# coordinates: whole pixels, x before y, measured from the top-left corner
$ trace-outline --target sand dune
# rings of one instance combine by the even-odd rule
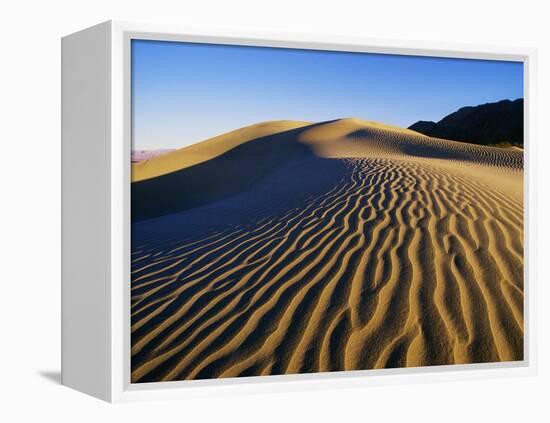
[[[169,154],[150,158],[132,166],[132,182],[144,180],[160,176],[213,159],[234,148],[246,142],[270,135],[301,127],[309,124],[308,122],[288,121],[276,121],[272,122],[265,122],[242,128],[178,150]]]
[[[202,143],[195,146],[194,157],[188,159],[184,149],[150,160],[147,174],[141,169],[132,188],[134,215],[132,234],[132,381],[137,382],[278,374],[521,360],[523,356],[523,152],[429,138],[413,131],[355,119],[344,119],[317,124],[284,122],[264,124],[265,131],[249,135],[246,128]]]

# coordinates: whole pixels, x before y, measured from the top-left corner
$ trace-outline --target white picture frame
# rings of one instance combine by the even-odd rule
[[[536,371],[536,259],[534,251],[537,224],[535,155],[537,142],[532,132],[536,110],[536,50],[526,48],[467,45],[401,40],[389,40],[318,35],[270,33],[242,33],[231,30],[200,29],[175,26],[109,21],[65,37],[62,41],[62,289],[62,384],[110,402],[246,393],[274,392],[379,385],[533,375]],[[525,108],[524,113],[525,162],[524,166],[525,242],[524,292],[525,302],[524,361],[516,362],[460,365],[257,377],[130,384],[130,162],[131,140],[130,67],[130,42],[132,38],[203,43],[432,56],[520,61],[524,63]]]

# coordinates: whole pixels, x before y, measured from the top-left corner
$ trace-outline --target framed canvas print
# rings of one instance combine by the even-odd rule
[[[529,374],[534,371],[534,262],[529,250],[535,213],[533,193],[533,52],[529,50],[297,35],[223,33],[138,24],[108,22],[63,38],[63,384],[109,401],[278,390]]]

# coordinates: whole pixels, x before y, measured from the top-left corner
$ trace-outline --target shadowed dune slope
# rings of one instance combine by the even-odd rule
[[[265,122],[241,128],[192,145],[161,156],[154,157],[132,165],[132,182],[154,178],[160,176],[210,160],[240,145],[252,140],[283,132],[303,126],[309,125],[309,122],[287,121],[275,121],[271,122]]]
[[[509,170],[523,170],[523,151],[475,145],[427,137],[410,130],[357,119],[340,119],[340,120],[311,124],[293,121],[267,122],[243,128],[161,156],[131,165],[135,181],[132,185],[132,220],[140,220],[177,212],[229,197],[250,188],[268,174],[291,162],[313,157],[336,158],[372,156],[382,158],[417,160],[428,159],[433,165],[439,158],[439,166],[454,167],[462,172],[486,173],[488,178],[494,177],[496,184],[512,186],[518,196],[522,194],[522,178],[507,178]],[[485,172],[491,170],[505,169],[505,172]]]
[[[131,288],[132,382],[227,377],[523,360],[523,207],[522,196],[523,164],[522,151],[465,144],[427,137],[413,131],[355,119],[289,127],[243,141],[239,138],[220,154],[196,152],[206,161],[171,161],[170,172],[132,184],[134,220],[132,227],[132,284]]]

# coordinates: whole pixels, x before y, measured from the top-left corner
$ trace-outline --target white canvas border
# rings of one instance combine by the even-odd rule
[[[111,318],[111,401],[130,401],[240,394],[346,388],[411,383],[419,383],[535,375],[536,371],[536,276],[535,231],[537,219],[535,158],[536,154],[535,111],[536,51],[532,49],[512,47],[468,45],[402,40],[393,40],[302,34],[259,32],[196,28],[141,23],[111,22],[111,72],[111,170],[111,287],[110,294]],[[525,206],[525,267],[524,271],[525,295],[525,317],[524,360],[519,362],[475,364],[414,368],[373,370],[188,381],[130,384],[130,160],[131,138],[130,99],[130,42],[132,38],[221,44],[346,51],[412,55],[519,61],[524,62],[525,134],[524,194]]]

